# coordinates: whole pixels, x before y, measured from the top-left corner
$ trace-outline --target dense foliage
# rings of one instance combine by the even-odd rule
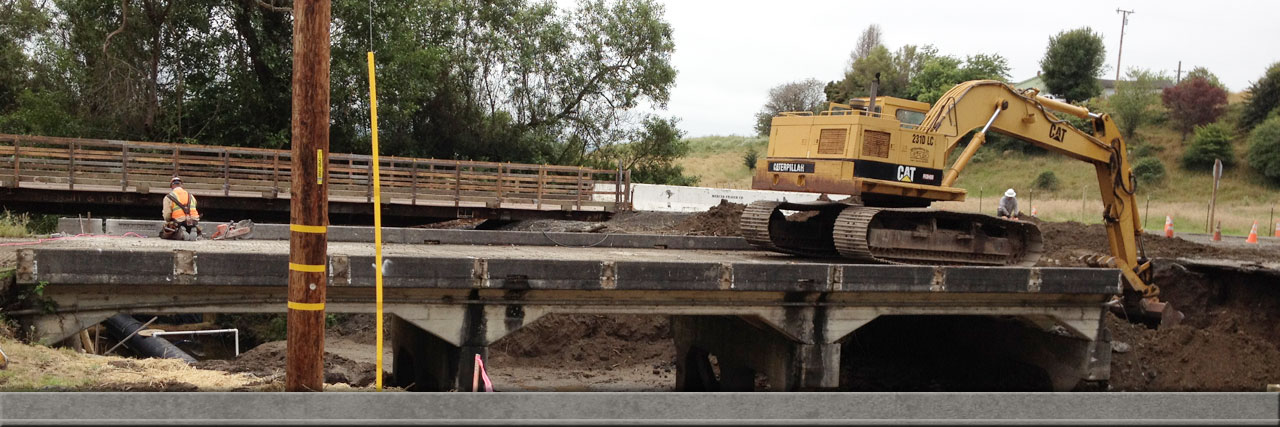
[[[1268,67],[1263,77],[1251,85],[1247,91],[1247,100],[1241,117],[1240,124],[1242,129],[1251,129],[1269,118],[1280,109],[1280,61]]]
[[[334,0],[332,5],[331,150],[367,154],[369,126],[366,51],[377,52],[380,141],[384,154],[579,165],[616,165],[620,160],[610,148],[643,135],[679,136],[679,132],[652,133],[652,123],[673,121],[637,113],[650,107],[665,108],[676,73],[670,62],[674,48],[670,24],[664,21],[662,7],[652,0],[583,0],[572,10],[559,10],[553,2],[522,0],[434,0],[371,4],[366,1]],[[13,0],[0,3],[0,62],[6,70],[27,70],[0,75],[0,132],[283,148],[290,139],[292,51],[292,16],[285,0],[134,0],[114,3],[97,0]]]
[[[1272,117],[1258,126],[1250,133],[1248,151],[1248,162],[1250,166],[1274,183],[1280,184],[1280,117]]]
[[[1102,93],[1102,88],[1097,78],[1105,62],[1105,50],[1101,35],[1094,33],[1089,27],[1061,32],[1050,39],[1045,54],[1040,63],[1043,78],[1048,92],[1063,97],[1070,102],[1084,101]]]
[[[1193,77],[1179,83],[1175,86],[1164,89],[1161,96],[1163,104],[1168,110],[1170,118],[1175,128],[1185,134],[1197,126],[1201,126],[1215,121],[1224,113],[1227,103],[1227,92],[1221,87],[1216,85],[1206,77]]]
[[[1131,69],[1127,75],[1128,80],[1117,86],[1117,92],[1107,99],[1117,125],[1124,136],[1129,137],[1133,136],[1138,127],[1151,122],[1161,113],[1158,109],[1161,102],[1159,86],[1160,82],[1166,80],[1158,74],[1143,69]]]
[[[1207,171],[1212,170],[1215,159],[1221,160],[1224,167],[1233,166],[1235,158],[1231,144],[1232,130],[1228,125],[1221,123],[1214,123],[1195,128],[1194,136],[1190,145],[1186,148],[1181,159],[1183,167],[1190,170],[1202,170]]]

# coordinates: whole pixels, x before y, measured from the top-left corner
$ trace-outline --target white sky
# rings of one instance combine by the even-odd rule
[[[1115,9],[1133,10],[1124,34],[1123,68],[1139,67],[1174,75],[1180,60],[1184,74],[1196,65],[1208,68],[1232,91],[1240,91],[1261,77],[1267,66],[1280,60],[1280,1],[1190,0],[1142,1],[1131,0],[1062,2],[987,0],[844,1],[794,0],[658,0],[666,5],[665,18],[673,27],[676,50],[672,60],[678,74],[666,115],[678,116],[688,137],[712,135],[753,135],[754,114],[762,107],[771,86],[812,77],[826,82],[841,78],[858,35],[871,23],[881,26],[883,43],[892,51],[904,45],[934,45],[943,54],[960,57],[980,53],[997,53],[1008,59],[1014,82],[1034,77],[1050,37],[1064,30],[1088,26],[1104,37],[1107,61],[1102,78],[1114,78],[1117,49],[1120,39],[1121,16]],[[558,0],[562,6],[572,6],[572,0]]]

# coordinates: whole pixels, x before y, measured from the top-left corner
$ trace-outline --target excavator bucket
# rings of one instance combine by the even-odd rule
[[[1140,323],[1152,328],[1166,328],[1175,326],[1185,319],[1185,314],[1175,309],[1171,303],[1161,301],[1155,297],[1135,297],[1130,294],[1123,298],[1121,304],[1113,305],[1113,312],[1134,323]]]

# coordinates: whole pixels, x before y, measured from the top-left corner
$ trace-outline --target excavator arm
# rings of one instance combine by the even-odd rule
[[[1132,313],[1167,322],[1176,322],[1182,315],[1158,300],[1159,288],[1152,282],[1153,272],[1150,262],[1141,251],[1140,240],[1142,232],[1135,195],[1136,184],[1127,155],[1126,144],[1110,115],[1092,113],[1085,108],[1042,97],[1034,90],[1019,90],[999,81],[979,80],[959,84],[946,93],[928,112],[918,129],[945,136],[948,156],[971,132],[976,131],[957,160],[945,170],[942,185],[949,188],[985,141],[987,133],[991,131],[1010,136],[1053,152],[1094,164],[1104,207],[1102,214],[1108,237],[1112,258],[1099,260],[1121,270],[1126,288],[1125,308]],[[1056,116],[1054,112],[1069,114],[1090,121],[1093,127],[1092,134],[1082,131]]]

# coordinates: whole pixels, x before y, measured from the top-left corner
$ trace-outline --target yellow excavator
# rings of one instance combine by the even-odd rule
[[[744,210],[740,224],[744,238],[758,248],[802,256],[847,258],[855,262],[941,265],[1035,266],[1043,251],[1041,232],[1033,223],[973,213],[952,212],[928,208],[935,201],[964,201],[966,191],[953,185],[992,131],[1095,165],[1104,208],[1102,215],[1109,237],[1111,257],[1097,261],[1121,270],[1126,287],[1122,307],[1133,316],[1166,323],[1179,321],[1183,315],[1158,299],[1159,289],[1152,281],[1153,268],[1140,247],[1141,228],[1134,194],[1136,187],[1123,139],[1110,116],[1042,96],[1034,89],[1020,90],[1000,81],[980,80],[961,83],[944,94],[935,105],[892,97],[877,98],[874,83],[869,97],[855,99],[846,104],[831,103],[824,112],[785,112],[773,118],[766,158],[758,161],[752,184],[753,189],[851,195],[844,200],[809,202],[755,201]],[[1092,132],[1081,131],[1054,114],[1068,114],[1091,122]],[[969,142],[952,164],[945,163],[965,139]]]

